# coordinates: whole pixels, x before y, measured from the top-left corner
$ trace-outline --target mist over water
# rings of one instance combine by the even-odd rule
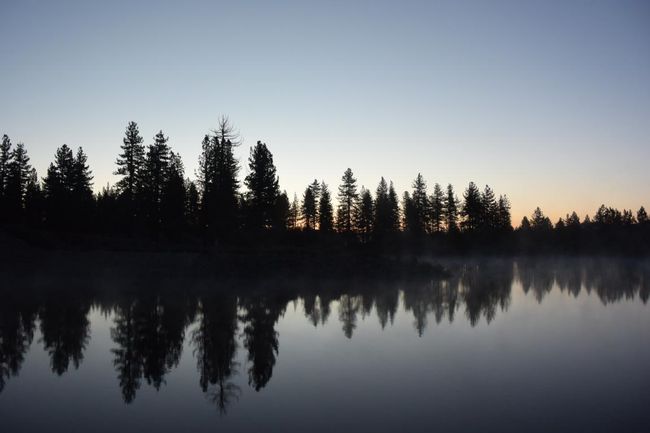
[[[495,260],[445,264],[449,277],[397,281],[349,280],[270,284],[251,280],[228,283],[230,290],[219,290],[217,281],[205,281],[202,290],[190,290],[196,283],[161,289],[151,280],[150,290],[106,289],[66,290],[59,276],[51,288],[37,287],[16,291],[3,285],[0,312],[0,418],[3,431],[210,431],[216,428],[228,431],[430,431],[434,428],[449,431],[642,431],[648,428],[647,416],[650,351],[650,319],[647,302],[650,295],[650,268],[646,261],[572,260]]]

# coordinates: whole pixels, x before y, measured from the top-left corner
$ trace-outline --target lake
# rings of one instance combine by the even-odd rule
[[[2,284],[0,306],[0,432],[119,432],[154,431],[312,432],[329,431],[412,432],[446,431],[517,432],[650,432],[650,267],[649,262],[602,259],[499,260],[443,261],[448,274],[431,279],[402,279],[395,281],[364,279],[312,281],[308,278],[220,280],[183,277],[161,281],[147,277],[134,278],[128,285],[105,278],[85,290],[83,281],[45,275]]]

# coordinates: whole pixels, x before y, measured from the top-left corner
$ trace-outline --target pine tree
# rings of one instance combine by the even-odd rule
[[[376,190],[375,201],[374,229],[375,237],[380,237],[392,230],[391,223],[391,212],[388,191],[388,185],[384,178],[382,177]]]
[[[189,226],[193,228],[198,227],[200,219],[199,193],[195,182],[186,179],[185,183],[186,197],[186,204],[185,206],[186,214],[185,218]]]
[[[359,233],[362,242],[368,242],[373,229],[374,207],[372,196],[369,190],[362,187],[361,190],[357,205],[355,208],[355,215],[354,220],[357,233]]]
[[[46,202],[46,218],[49,224],[55,227],[67,229],[79,229],[88,224],[93,201],[92,188],[92,174],[87,163],[87,158],[81,147],[78,149],[76,157],[68,146],[64,143],[56,152],[54,162],[50,164],[44,182],[44,191]]]
[[[510,211],[511,207],[509,199],[504,195],[500,195],[498,200],[497,209],[497,223],[496,227],[500,230],[505,231],[511,231],[512,229],[511,216]]]
[[[145,146],[142,144],[143,140],[139,133],[137,122],[130,121],[127,126],[121,147],[122,152],[116,161],[117,169],[114,174],[118,175],[123,177],[116,183],[116,187],[125,204],[128,209],[129,219],[133,219],[135,211],[134,202],[136,196],[136,192],[140,189],[142,185],[145,154]]]
[[[429,202],[427,194],[427,187],[423,177],[419,172],[412,185],[413,191],[411,198],[414,212],[412,224],[409,228],[413,233],[424,233],[428,225],[429,209]]]
[[[297,196],[294,192],[294,197],[291,203],[289,211],[288,220],[287,224],[289,229],[292,230],[297,229],[300,219],[300,207]]]
[[[320,186],[320,195],[318,208],[319,230],[323,232],[331,232],[334,226],[333,215],[333,207],[329,190],[327,186],[323,181]]]
[[[430,225],[430,232],[434,233],[438,233],[443,231],[444,214],[445,200],[445,196],[439,183],[435,183],[433,193],[430,198],[430,215],[429,219]]]
[[[160,226],[162,218],[162,211],[161,206],[164,186],[168,180],[170,157],[170,149],[167,143],[168,139],[161,130],[154,137],[154,142],[148,146],[144,164],[144,176],[142,188],[142,197],[144,208],[144,214],[150,228],[155,232]]]
[[[180,155],[179,155],[170,150],[169,155],[169,161],[161,194],[161,223],[169,233],[176,234],[183,229],[186,221],[186,203],[187,199],[186,192],[186,187],[184,177],[184,167]]]
[[[452,184],[448,184],[447,188],[447,192],[444,205],[444,219],[447,232],[452,233],[458,231],[458,211],[459,201],[454,192]]]
[[[567,215],[565,220],[566,224],[567,227],[574,228],[578,228],[580,225],[580,220],[576,212],[574,210],[571,215]]]
[[[480,227],[484,230],[489,231],[498,228],[499,213],[498,204],[493,190],[487,185],[486,185],[481,195],[481,210]]]
[[[420,223],[414,201],[408,192],[404,192],[402,202],[403,218],[403,222],[402,224],[405,231],[413,234],[417,234],[419,229],[419,223]]]
[[[463,218],[461,222],[461,228],[465,231],[474,231],[480,228],[483,214],[483,209],[480,191],[474,182],[470,182],[466,190],[463,195],[464,201],[461,210],[461,215]]]
[[[545,216],[538,206],[533,213],[530,223],[532,229],[538,231],[550,231],[553,227],[551,220]]]
[[[11,148],[12,146],[11,141],[7,135],[5,134],[2,139],[2,143],[0,145],[0,209],[5,209],[4,200],[7,181],[9,173],[9,169],[12,153]],[[0,212],[1,215],[4,212]]]
[[[305,190],[303,197],[301,211],[304,227],[307,231],[308,230],[316,229],[317,219],[317,204],[313,189],[310,184]]]
[[[392,180],[389,185],[389,189],[388,196],[390,212],[389,211],[390,219],[389,217],[390,223],[391,231],[396,232],[400,230],[400,216],[399,201]]]
[[[337,227],[340,232],[349,233],[353,231],[354,225],[353,218],[358,197],[356,182],[351,169],[347,168],[342,177],[342,182],[338,190],[338,201],[339,203],[337,211]]]
[[[640,224],[646,224],[648,221],[648,216],[646,211],[642,205],[637,212],[637,223]]]
[[[25,214],[27,222],[38,227],[42,222],[44,217],[44,207],[45,205],[43,192],[36,171],[33,167],[30,172],[29,179],[27,183],[25,195]]]
[[[277,198],[280,194],[279,185],[279,181],[277,176],[272,154],[264,143],[258,141],[256,145],[251,149],[249,159],[249,168],[250,172],[246,177],[244,182],[248,189],[246,196],[249,212],[250,223],[252,227],[258,229],[271,227],[273,220],[273,213]]]
[[[16,221],[20,218],[24,210],[24,201],[26,190],[30,177],[32,168],[29,163],[30,159],[27,153],[23,143],[18,143],[11,154],[11,159],[8,165],[4,195],[4,203],[6,212],[10,219]]]
[[[274,229],[279,230],[286,230],[289,225],[289,221],[291,206],[287,193],[284,191],[279,194],[274,205],[274,209],[272,217],[272,225]]]

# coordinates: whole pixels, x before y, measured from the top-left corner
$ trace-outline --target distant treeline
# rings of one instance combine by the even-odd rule
[[[44,178],[40,179],[30,163],[23,143],[14,145],[5,134],[0,149],[0,222],[7,227],[20,227],[55,233],[98,234],[161,239],[236,244],[243,239],[254,242],[267,238],[283,242],[339,242],[343,245],[364,245],[444,253],[449,252],[611,252],[636,254],[649,252],[650,228],[646,211],[642,206],[637,212],[600,206],[592,220],[588,215],[581,221],[575,211],[553,224],[538,207],[530,218],[524,217],[519,227],[513,231],[509,199],[504,195],[497,196],[487,184],[482,190],[471,181],[459,199],[451,183],[444,188],[436,182],[430,195],[424,177],[419,173],[412,184],[412,190],[399,197],[391,182],[381,178],[374,193],[358,185],[351,168],[345,171],[338,187],[336,209],[329,186],[316,180],[307,185],[300,199],[295,194],[292,200],[281,190],[272,154],[265,143],[259,141],[250,150],[248,161],[249,174],[240,181],[240,162],[234,157],[234,148],[240,144],[239,136],[227,117],[222,117],[213,133],[204,136],[195,181],[186,177],[181,157],[171,149],[162,131],[155,135],[152,143],[145,146],[135,121],[127,125],[114,173],[121,177],[114,186],[104,188],[97,194],[93,193],[93,177],[82,147],[74,151],[65,144],[58,148]]]

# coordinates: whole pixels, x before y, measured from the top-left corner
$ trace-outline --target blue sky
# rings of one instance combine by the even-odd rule
[[[227,114],[240,129],[245,142],[237,151],[244,168],[249,146],[262,139],[273,151],[283,189],[300,193],[313,178],[323,179],[335,190],[344,169],[351,166],[361,184],[374,189],[381,175],[393,180],[400,192],[409,188],[413,178],[421,171],[430,185],[453,183],[460,194],[470,180],[510,196],[516,221],[539,205],[554,219],[570,210],[591,214],[601,202],[622,208],[650,206],[650,1],[627,1],[257,2],[104,2],[82,1],[41,2],[0,0],[0,132],[25,143],[35,166],[42,176],[59,145],[84,146],[95,175],[96,188],[114,182],[114,163],[127,121],[136,120],[147,144],[160,128],[170,137],[170,145],[182,155],[188,176],[193,177],[203,135],[215,126],[220,114]]]

